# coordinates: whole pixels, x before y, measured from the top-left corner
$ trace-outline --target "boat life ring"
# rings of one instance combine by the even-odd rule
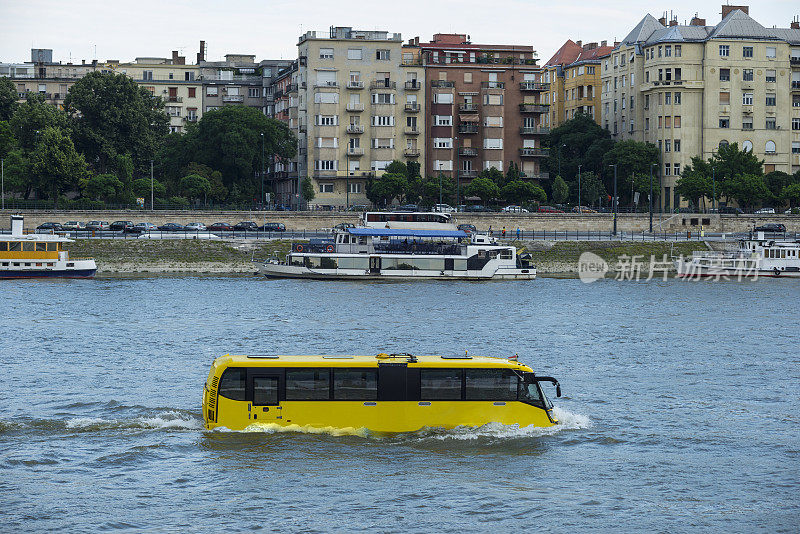
[[[301,244],[296,244],[295,246],[295,250],[298,252],[303,252],[303,245]]]
[[[780,276],[781,272],[778,268],[779,267],[774,267],[773,270],[776,277]]]
[[[332,244],[328,244],[330,245],[327,245],[326,250],[328,252],[333,252],[334,250],[334,246]]]

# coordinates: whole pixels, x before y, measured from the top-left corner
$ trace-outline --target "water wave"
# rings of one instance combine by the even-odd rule
[[[110,418],[93,416],[89,417],[74,417],[62,419],[23,419],[0,421],[0,434],[19,432],[49,433],[56,432],[94,432],[111,430],[140,429],[190,431],[197,431],[202,430],[203,426],[202,420],[198,414],[192,411],[180,410],[135,410],[147,412],[127,417]]]

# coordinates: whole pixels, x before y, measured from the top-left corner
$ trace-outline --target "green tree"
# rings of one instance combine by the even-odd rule
[[[771,201],[776,205],[782,203],[784,199],[782,194],[784,189],[790,184],[794,183],[794,176],[781,171],[774,171],[764,176],[764,180],[771,193]]]
[[[553,183],[552,188],[552,197],[555,202],[560,204],[566,202],[569,196],[569,187],[560,175],[557,175]]]
[[[406,175],[409,180],[420,177],[421,166],[419,162],[414,160],[410,160],[406,162]]]
[[[17,141],[13,133],[10,123],[7,121],[0,121],[0,158],[6,157],[11,151],[17,147]]]
[[[762,174],[746,174],[725,179],[722,184],[724,188],[726,196],[735,199],[741,207],[751,208],[766,200],[771,198],[771,193],[764,180]]]
[[[128,75],[103,72],[91,72],[76,82],[69,90],[63,106],[71,116],[76,146],[88,159],[97,171],[102,172],[115,168],[118,155],[129,154],[135,168],[141,171],[149,170],[149,160],[154,157],[168,131],[169,117],[165,114],[162,99],[153,95],[145,88],[140,86]]]
[[[596,176],[594,172],[590,171],[589,172],[581,173],[580,192],[581,193],[580,198],[581,202],[587,205],[595,205],[599,200],[607,195],[603,182]]]
[[[498,184],[502,187],[511,182],[516,180],[520,180],[521,174],[519,167],[514,161],[510,161],[505,177],[503,184]]]
[[[107,173],[87,176],[80,181],[81,188],[83,196],[92,200],[97,200],[109,202],[118,200],[123,193],[124,185],[114,174]],[[149,197],[149,179],[147,190]]]
[[[501,192],[504,199],[511,204],[526,205],[533,201],[541,203],[547,201],[546,193],[542,187],[529,182],[520,179],[510,181],[502,188]]]
[[[401,202],[409,186],[407,178],[404,174],[395,174],[386,172],[379,178],[367,182],[366,191],[367,198],[374,204],[381,206],[390,205],[396,197]]]
[[[68,116],[62,111],[46,102],[40,93],[31,93],[25,102],[18,106],[10,122],[13,133],[19,145],[26,151],[32,151],[37,144],[42,131],[49,127],[57,128],[63,131],[68,131]]]
[[[307,177],[302,180],[301,185],[301,195],[307,204],[315,198],[315,191],[313,183],[310,178]]]
[[[737,142],[732,144],[720,146],[717,151],[708,161],[709,166],[714,166],[716,180],[721,181],[727,181],[736,176],[751,175],[763,175],[763,160],[759,160],[750,150],[739,150]]]
[[[4,161],[5,185],[6,192],[11,191],[23,194],[27,199],[32,191],[33,185],[29,177],[29,162],[21,148],[15,148],[6,154]]]
[[[613,182],[614,170],[609,166],[613,164],[617,165],[618,195],[622,198],[627,198],[627,203],[633,203],[629,193],[637,191],[635,176],[649,176],[651,163],[658,166],[660,153],[657,146],[650,143],[645,143],[631,140],[617,142],[610,151],[603,158],[607,189],[613,190]],[[619,203],[626,203],[621,199]]]
[[[441,186],[441,198],[443,203],[452,204],[455,198],[456,188],[456,184],[451,176],[443,175],[429,176],[424,179],[420,179],[420,194],[421,202],[424,206],[429,207],[439,203],[440,195],[440,184]]]
[[[83,155],[77,152],[70,137],[57,127],[47,127],[41,132],[40,139],[35,151],[30,158],[30,174],[36,188],[43,193],[48,195],[56,203],[59,196],[66,188],[77,190],[81,179],[87,173],[87,167]]]
[[[603,175],[603,156],[614,144],[608,131],[598,125],[591,116],[584,114],[578,114],[573,118],[563,123],[558,127],[551,130],[545,141],[545,145],[550,147],[550,154],[545,166],[551,175],[559,174],[569,182],[574,180],[578,172],[578,164],[582,167],[582,172],[593,172],[597,175]],[[561,164],[559,169],[559,159]]]
[[[712,197],[712,190],[713,186],[711,178],[700,172],[695,171],[688,165],[681,176],[676,182],[675,191],[682,197],[690,200],[693,206],[700,208],[700,199],[708,198]]]
[[[139,178],[134,180],[132,186],[132,192],[137,197],[149,199],[151,192],[151,181],[149,177],[147,178]],[[155,198],[163,198],[166,193],[166,186],[159,181],[154,179],[152,185],[152,191]]]
[[[196,201],[197,200],[204,197],[211,191],[211,183],[204,177],[197,174],[190,174],[183,177],[180,182],[180,190],[183,196],[187,197]]]
[[[408,172],[407,165],[401,161],[393,160],[385,169],[385,173],[403,175],[409,177]]]
[[[478,177],[489,179],[499,186],[504,182],[505,178],[501,171],[494,167],[490,167],[490,168],[482,170],[478,175]]]
[[[0,121],[7,121],[11,119],[17,107],[17,89],[12,81],[7,77],[0,77]]]
[[[782,198],[789,202],[790,209],[792,209],[799,205],[800,205],[800,183],[796,182],[785,187],[782,192]]]
[[[479,176],[471,181],[469,185],[465,189],[465,196],[470,197],[477,197],[482,200],[484,204],[488,204],[492,200],[500,196],[500,191],[496,182],[489,178],[484,176]],[[496,168],[495,171],[499,172]]]

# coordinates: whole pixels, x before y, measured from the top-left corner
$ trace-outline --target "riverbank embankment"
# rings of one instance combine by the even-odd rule
[[[97,261],[98,273],[251,273],[256,271],[254,260],[264,260],[276,254],[282,257],[290,250],[290,240],[208,240],[174,239],[155,240],[81,239],[67,245],[72,257],[92,257]],[[708,250],[704,242],[641,242],[523,241],[513,243],[522,252],[530,253],[540,275],[567,275],[577,273],[579,257],[584,252],[591,252],[603,258],[612,270],[618,261],[636,257],[642,272],[648,272],[651,258],[658,262],[672,256],[689,255],[696,250]]]

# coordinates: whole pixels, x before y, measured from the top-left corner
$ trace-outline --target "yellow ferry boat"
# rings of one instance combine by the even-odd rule
[[[89,278],[95,275],[97,268],[94,259],[70,259],[68,251],[63,249],[63,244],[73,242],[69,238],[56,234],[45,234],[25,233],[23,229],[23,217],[18,215],[11,215],[11,234],[0,234],[0,279],[7,278],[46,278],[50,277],[67,278]]]
[[[512,359],[463,355],[453,356],[415,356],[407,354],[380,354],[373,356],[330,355],[308,356],[276,355],[228,355],[215,358],[204,387],[202,411],[206,429],[224,427],[233,430],[242,430],[261,425],[295,426],[313,428],[349,428],[385,432],[407,432],[429,427],[479,426],[492,422],[510,425],[548,427],[559,423],[540,383],[547,382],[556,385],[556,395],[560,397],[560,385],[555,378],[535,375],[531,368]]]

